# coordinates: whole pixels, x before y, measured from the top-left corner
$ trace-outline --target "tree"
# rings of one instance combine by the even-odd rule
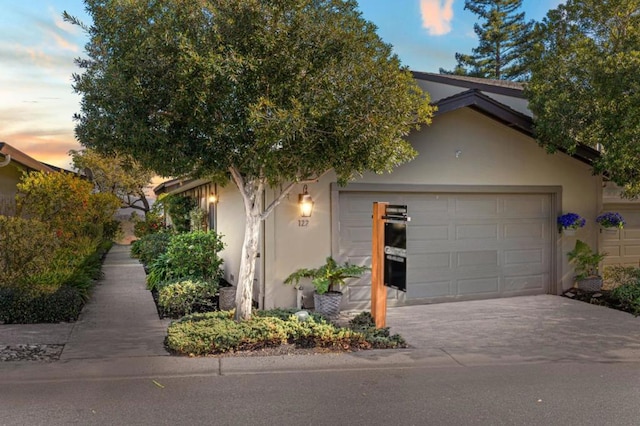
[[[474,24],[474,31],[479,39],[479,46],[472,49],[472,55],[458,53],[454,54],[458,64],[453,71],[448,71],[441,68],[440,72],[444,74],[453,74],[495,79],[514,80],[518,81],[526,79],[528,72],[525,59],[533,41],[533,21],[525,22],[525,12],[518,12],[522,6],[522,0],[465,0],[465,8],[477,15],[482,22]]]
[[[600,150],[601,155],[593,164],[595,173],[607,173],[610,179],[624,187],[626,196],[637,196],[640,192],[640,75],[640,0],[624,0],[603,2],[596,0],[569,0],[566,4],[550,11],[540,25],[540,30],[548,35],[536,48],[532,65],[532,77],[526,88],[530,108],[536,117],[534,122],[537,141],[551,152],[561,148],[573,154],[581,144]]]
[[[84,171],[87,176],[94,184],[100,192],[115,194],[122,201],[123,206],[141,210],[146,214],[150,209],[149,202],[144,191],[151,181],[153,172],[143,167],[130,156],[115,153],[109,156],[101,154],[94,149],[70,150],[75,170]]]
[[[74,89],[83,96],[76,132],[80,142],[101,152],[118,151],[132,156],[157,173],[168,176],[186,175],[234,181],[244,201],[246,223],[236,300],[236,319],[249,318],[251,313],[251,293],[261,223],[298,182],[306,182],[334,169],[341,184],[366,171],[384,172],[414,157],[416,153],[403,137],[412,129],[429,122],[433,110],[428,99],[388,46],[376,35],[375,26],[362,18],[354,0],[162,0],[150,1],[86,0],[87,11],[93,18],[86,52],[90,59],[77,61],[84,72],[75,76]],[[263,194],[268,185],[282,188],[278,198],[268,206],[263,206]],[[66,19],[79,23],[67,14]]]

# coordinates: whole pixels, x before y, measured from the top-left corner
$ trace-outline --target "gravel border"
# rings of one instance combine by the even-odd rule
[[[0,345],[0,362],[21,361],[28,361],[51,362],[59,360],[61,354],[64,347],[64,345],[52,344],[21,344],[19,345]]]

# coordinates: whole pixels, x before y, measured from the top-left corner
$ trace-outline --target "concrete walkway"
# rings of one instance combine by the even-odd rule
[[[393,333],[400,333],[408,342],[411,348],[400,350],[376,350],[345,354],[335,354],[259,357],[195,358],[168,356],[163,344],[169,320],[159,320],[151,295],[145,288],[145,276],[142,266],[129,256],[129,246],[114,246],[105,259],[103,279],[98,282],[79,320],[73,324],[0,325],[0,345],[37,344],[65,345],[59,361],[48,363],[22,361],[0,362],[0,383],[28,381],[120,378],[125,377],[163,377],[179,375],[224,375],[275,372],[371,369],[375,368],[448,367],[465,367],[540,362],[640,362],[640,319],[619,311],[551,295],[403,307],[389,309],[387,323]]]
[[[103,264],[104,277],[96,284],[90,302],[85,306],[79,319],[73,328],[61,356],[61,360],[95,358],[124,358],[168,355],[163,343],[169,321],[160,321],[151,295],[145,286],[145,273],[141,264],[130,256],[130,247],[115,245],[108,253]]]

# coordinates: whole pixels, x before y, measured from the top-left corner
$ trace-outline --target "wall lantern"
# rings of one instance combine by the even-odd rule
[[[215,193],[211,193],[208,198],[209,203],[213,204],[217,203],[218,199],[217,195]]]
[[[306,183],[303,187],[303,193],[298,195],[298,201],[300,209],[300,213],[302,217],[311,217],[313,209],[314,203],[312,197],[308,194],[307,189]]]

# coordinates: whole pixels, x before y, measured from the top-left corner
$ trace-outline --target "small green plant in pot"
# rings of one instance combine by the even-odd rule
[[[314,295],[314,303],[316,311],[327,316],[335,316],[339,314],[342,295],[340,289],[347,284],[346,280],[359,277],[364,273],[370,269],[366,267],[347,263],[339,264],[330,256],[326,258],[326,263],[318,268],[312,269],[300,268],[287,277],[284,283],[298,285],[301,279],[306,278],[310,278],[315,290]]]
[[[606,257],[607,253],[600,253],[591,249],[587,243],[577,239],[574,249],[567,253],[570,262],[575,265],[575,278],[579,288],[586,291],[599,291],[602,287],[603,280],[598,271],[599,263]]]

